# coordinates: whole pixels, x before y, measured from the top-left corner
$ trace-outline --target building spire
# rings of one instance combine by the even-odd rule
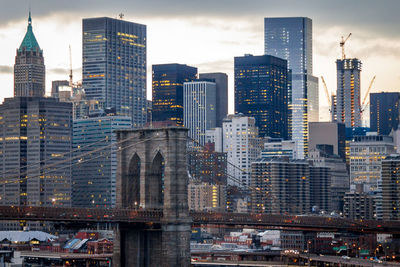
[[[27,31],[23,40],[19,48],[19,51],[21,51],[25,48],[28,51],[35,51],[38,47],[39,51],[40,49],[39,45],[33,33],[32,26],[31,10],[29,9],[28,23],[27,30]]]
[[[29,14],[28,21],[28,25],[31,25],[32,23],[31,14],[31,10],[29,6]]]

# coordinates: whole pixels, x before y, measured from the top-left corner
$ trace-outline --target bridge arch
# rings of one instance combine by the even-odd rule
[[[126,179],[123,179],[123,185],[121,189],[125,191],[123,194],[124,198],[124,203],[125,203],[124,207],[129,208],[139,208],[140,204],[140,186],[141,162],[140,158],[137,153],[134,153],[129,162],[128,172]]]

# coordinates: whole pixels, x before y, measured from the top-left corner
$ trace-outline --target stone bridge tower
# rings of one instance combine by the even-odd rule
[[[156,226],[142,225],[126,225],[120,224],[115,234],[113,262],[114,267],[150,266],[163,267],[181,266],[190,267],[190,247],[191,219],[189,215],[187,196],[187,189],[188,179],[186,163],[186,153],[187,129],[180,127],[170,127],[166,128],[131,130],[121,130],[117,132],[117,140],[121,143],[117,154],[118,162],[116,185],[117,198],[116,203],[116,208],[163,209],[163,217],[161,225]]]

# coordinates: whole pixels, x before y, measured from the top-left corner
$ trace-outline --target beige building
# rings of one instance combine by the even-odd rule
[[[214,185],[207,183],[190,182],[188,186],[188,201],[190,210],[199,211],[224,211],[226,206],[226,185]]]

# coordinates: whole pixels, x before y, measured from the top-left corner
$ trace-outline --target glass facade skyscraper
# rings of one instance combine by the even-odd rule
[[[216,83],[207,81],[203,81],[186,82],[184,84],[184,127],[189,128],[188,136],[194,139],[202,146],[204,146],[206,142],[206,131],[216,127]],[[197,148],[198,144],[195,143],[192,145]]]
[[[235,113],[241,113],[255,118],[255,124],[259,129],[259,136],[263,137],[267,136],[275,138],[279,138],[288,139],[289,135],[288,129],[289,123],[288,94],[288,76],[287,61],[283,59],[267,55],[258,56],[246,55],[243,57],[235,57]]]
[[[312,49],[312,20],[304,17],[287,17],[283,18],[264,18],[265,34],[265,54],[276,56],[287,60],[288,64],[288,68],[292,71],[292,82],[289,103],[289,107],[291,110],[291,125],[292,139],[296,141],[298,148],[299,157],[303,158],[307,155],[308,149],[308,121],[319,121],[319,107],[318,78],[313,76]]]
[[[152,65],[152,121],[170,121],[175,122],[176,125],[183,126],[183,86],[184,82],[188,82],[197,79],[197,68],[181,64],[157,64],[159,65]]]
[[[379,93],[370,93],[370,127],[372,132],[376,132],[380,135],[389,135],[392,130],[397,130],[399,125],[400,101],[400,92],[383,92]]]
[[[132,118],[132,123],[134,127],[140,127],[146,122],[146,26],[122,20],[103,17],[104,18],[95,18],[83,19],[83,69],[82,73],[83,77],[83,87],[85,91],[87,99],[93,99],[103,101],[105,108],[115,108],[117,115],[128,116]]]
[[[126,116],[103,116],[90,118],[73,120],[73,140],[74,156],[78,158],[73,167],[72,205],[76,207],[112,207],[115,205],[116,197],[117,143],[115,130],[132,128],[131,118]],[[87,153],[98,149],[98,153],[89,154]]]

